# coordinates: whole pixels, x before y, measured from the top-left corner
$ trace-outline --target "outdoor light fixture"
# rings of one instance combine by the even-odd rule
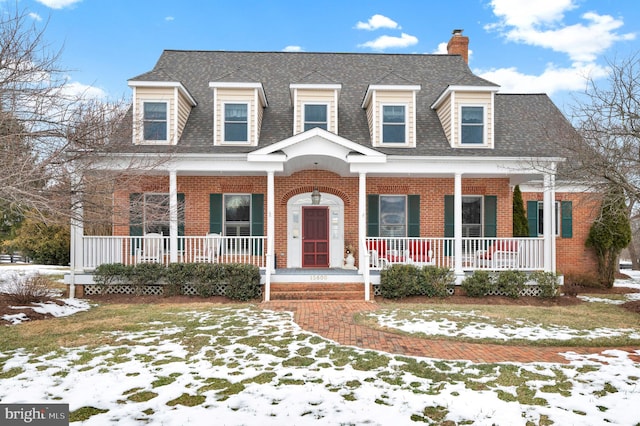
[[[311,194],[312,205],[319,205],[320,203],[321,198],[321,194],[316,184]],[[314,162],[314,180],[317,180],[316,171],[317,166],[318,162]]]
[[[316,185],[313,190],[311,194],[311,198],[313,206],[314,205],[319,205],[320,203],[321,198],[321,194]]]

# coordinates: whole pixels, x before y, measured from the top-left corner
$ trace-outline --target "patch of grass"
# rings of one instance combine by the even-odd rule
[[[177,377],[181,375],[180,373],[172,373],[171,375],[167,376],[161,376],[159,377],[155,380],[151,382],[152,389],[153,388],[155,388],[171,384],[175,381]]]
[[[69,422],[76,422],[88,420],[92,416],[108,412],[108,409],[100,409],[95,407],[89,406],[85,406],[73,411],[69,413]]]
[[[134,402],[144,402],[152,399],[158,396],[158,393],[157,393],[150,391],[141,391],[143,392],[138,392],[129,396],[127,399]]]
[[[618,389],[616,388],[608,382],[606,382],[602,390],[596,391],[593,392],[594,395],[599,397],[603,397],[611,393],[617,393]]]
[[[278,383],[280,385],[304,385],[305,383],[305,381],[304,380],[296,379],[285,378],[281,378]]]
[[[344,400],[349,401],[356,401],[357,399],[355,395],[351,392],[350,393],[344,394],[342,396]]]
[[[307,367],[313,364],[316,361],[312,358],[304,357],[300,356],[296,356],[285,360],[282,362],[282,366],[285,367]]]
[[[172,400],[167,402],[166,405],[171,406],[181,405],[189,407],[200,405],[204,403],[206,399],[206,397],[202,395],[191,395],[184,393],[180,396]]]
[[[252,378],[243,380],[241,383],[246,384],[252,383],[261,384],[265,384],[271,382],[277,375],[276,373],[272,372],[266,372],[258,375]]]
[[[0,375],[0,379],[6,379],[14,377],[24,372],[24,371],[25,370],[20,367],[14,367],[2,372],[1,370]]]

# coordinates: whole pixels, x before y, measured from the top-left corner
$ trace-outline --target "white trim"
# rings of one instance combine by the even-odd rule
[[[262,83],[256,82],[209,82],[209,87],[214,88],[221,88],[244,89],[257,89],[261,100],[264,107],[268,107],[268,104],[265,92]]]
[[[453,94],[457,91],[464,92],[495,92],[499,91],[500,86],[468,86],[454,85],[450,85],[442,92],[435,102],[431,105],[430,109],[437,109],[440,105],[447,97],[449,94]]]
[[[179,116],[179,90],[176,86],[174,89],[174,104],[175,106],[173,112],[173,123],[174,121],[172,140],[171,144],[174,145],[178,143],[178,134],[179,122],[178,124]]]
[[[176,88],[188,99],[192,106],[197,106],[197,102],[191,95],[185,87],[179,82],[172,82],[150,81],[138,81],[134,80],[128,82],[128,86],[134,88],[134,100],[135,98],[135,87],[149,87],[172,88]]]
[[[137,145],[171,145],[172,143],[170,131],[170,125],[171,121],[170,116],[170,107],[171,105],[169,100],[160,99],[152,98],[142,98],[137,100],[141,103],[142,109],[141,114],[139,118],[140,126],[140,132],[138,141]],[[166,139],[162,140],[161,139],[153,140],[145,140],[144,137],[145,120],[144,117],[144,103],[164,103],[166,106]]]
[[[331,123],[331,114],[332,116],[331,106],[330,102],[318,102],[311,101],[307,102],[303,102],[301,105],[302,107],[301,116],[301,126],[300,131],[303,132],[305,131],[306,117],[306,111],[305,107],[308,105],[324,105],[326,108],[326,129],[324,129],[328,131],[332,131],[330,123]]]
[[[297,129],[297,118],[298,118],[300,114],[298,104],[298,93],[297,90],[293,91],[293,114],[294,112],[292,130],[292,135],[296,135],[301,129]]]
[[[213,91],[213,142],[214,146],[220,144],[220,143],[217,139],[217,129],[218,115],[220,114],[216,114],[218,109],[217,106],[218,97],[217,88],[214,88]]]
[[[378,125],[380,133],[380,140],[378,146],[383,147],[413,147],[409,140],[409,103],[402,103],[392,102],[390,103],[380,103],[379,106],[380,107]],[[384,142],[384,107],[388,107],[387,106],[391,107],[398,106],[404,106],[404,127],[405,125],[404,134],[405,142]]]
[[[332,109],[333,119],[335,123],[335,131],[336,135],[339,131],[338,124],[339,120],[338,113],[338,103],[339,99],[338,98],[339,90],[334,91],[334,102],[335,108]]]
[[[455,140],[454,148],[492,148],[488,142],[487,108],[488,110],[487,104],[469,103],[460,103],[458,106],[457,132]],[[482,108],[483,116],[482,120],[483,132],[483,141],[481,144],[471,143],[462,143],[462,125],[463,127],[462,112],[462,108]]]
[[[251,102],[243,101],[221,101],[221,138],[220,145],[228,146],[235,145],[247,146],[248,145],[254,145],[254,142],[250,139],[252,138],[251,117],[250,110]],[[246,134],[247,140],[245,141],[227,141],[225,133],[226,125],[226,105],[228,104],[246,105],[247,109],[247,120],[246,124],[247,126],[247,130]]]
[[[417,91],[421,90],[421,85],[369,85],[365,94],[361,107],[366,109],[367,106],[370,102],[371,98],[375,93],[377,91]]]
[[[132,136],[132,144],[137,145],[139,141],[143,139],[140,136],[140,130],[142,126],[137,123],[139,123],[138,118],[138,106],[137,91],[135,86],[131,89],[133,89],[133,101],[132,112],[133,116],[132,119],[133,123]]]

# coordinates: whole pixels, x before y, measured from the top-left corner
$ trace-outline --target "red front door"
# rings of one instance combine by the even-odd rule
[[[303,233],[302,236],[302,267],[321,267],[325,268],[329,266],[329,234],[328,207],[303,207],[302,212]]]

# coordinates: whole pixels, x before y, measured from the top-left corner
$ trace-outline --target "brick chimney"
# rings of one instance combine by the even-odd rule
[[[469,38],[462,35],[463,31],[462,29],[454,29],[452,33],[453,34],[450,40],[447,45],[447,53],[451,55],[461,55],[464,61],[468,63],[468,52]]]

